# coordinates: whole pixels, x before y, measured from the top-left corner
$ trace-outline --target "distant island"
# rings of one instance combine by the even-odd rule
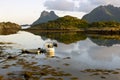
[[[0,22],[0,34],[4,35],[11,34],[18,32],[21,28],[21,26],[15,23],[9,22]]]
[[[55,20],[49,21],[47,23],[43,23],[35,25],[32,25],[31,28],[28,29],[35,29],[48,30],[79,30],[84,28],[88,26],[88,23],[86,21],[78,19],[78,18],[70,16],[63,16],[65,17],[61,17]]]

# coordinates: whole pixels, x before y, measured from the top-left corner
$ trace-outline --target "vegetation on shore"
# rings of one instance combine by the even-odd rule
[[[3,35],[8,34],[16,33],[19,29],[20,30],[21,29],[20,25],[16,24],[17,23],[7,22],[0,22],[0,34],[5,34]]]
[[[78,19],[79,18],[69,16],[66,16],[59,18],[53,21],[49,21],[49,22],[36,25],[32,26],[31,29],[49,29],[47,30],[51,29],[55,30],[54,29],[58,30],[56,29],[62,30],[66,30],[64,29],[71,30],[77,30],[81,28],[84,28],[88,26],[88,23],[86,21]]]
[[[30,26],[32,27],[28,29],[32,29],[47,30],[65,30],[70,31],[68,30],[80,31],[78,30],[87,31],[114,31],[118,30],[116,31],[120,30],[120,23],[119,22],[109,21],[104,21],[98,22],[88,23],[87,21],[78,19],[79,18],[69,16],[66,16],[59,18],[53,21],[50,21],[46,23],[39,24],[32,26]]]
[[[89,28],[87,29],[93,29],[106,30],[120,30],[120,23],[119,22],[109,21],[103,21],[99,22],[94,22],[90,24],[89,23]]]

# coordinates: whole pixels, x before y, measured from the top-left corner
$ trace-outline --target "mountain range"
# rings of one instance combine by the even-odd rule
[[[111,21],[120,22],[120,7],[115,7],[112,5],[109,5],[105,6],[100,6],[96,8],[89,13],[83,16],[82,19],[86,20],[88,22],[92,23],[93,22],[106,21]]]
[[[84,15],[82,19],[77,19],[79,18],[73,17],[68,15],[63,17],[58,17],[55,13],[54,11],[49,11],[51,12],[45,11],[43,11],[38,19],[34,22],[33,23],[31,26],[31,29],[45,29],[49,30],[52,29],[56,30],[54,29],[69,30],[67,29],[71,30],[82,29],[88,28],[86,29],[90,28],[88,29],[92,28],[93,30],[93,27],[99,29],[97,30],[101,30],[105,29],[103,30],[113,29],[117,30],[120,29],[120,7],[115,7],[112,5],[108,5],[106,6],[99,6],[91,11],[91,12],[85,15]],[[99,27],[100,29],[97,28]]]
[[[112,5],[107,5],[105,6],[99,6],[94,9],[89,13],[83,16],[82,19],[85,20],[90,23],[94,22],[105,21],[111,21],[120,22],[120,7],[115,7]],[[43,23],[47,23],[47,22],[55,20],[59,18],[55,13],[54,11],[49,11],[51,12],[45,11],[43,11],[38,19],[34,22],[33,22],[32,26],[37,25]]]

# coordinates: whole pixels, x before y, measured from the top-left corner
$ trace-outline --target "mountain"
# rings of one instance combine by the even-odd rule
[[[115,7],[112,5],[108,5],[106,6],[100,6],[91,11],[89,14],[84,15],[82,19],[86,20],[91,23],[92,22],[105,21],[115,21],[120,22],[120,7]]]
[[[38,18],[35,22],[34,21],[32,25],[35,25],[48,22],[49,21],[55,20],[55,19],[59,18],[55,13],[54,11],[49,11],[51,12],[45,11],[43,11],[40,16],[39,19]]]
[[[95,43],[100,46],[105,46],[109,47],[115,45],[116,44],[120,44],[120,40],[112,39],[103,39],[97,38],[99,39],[90,38],[90,40],[94,43]]]

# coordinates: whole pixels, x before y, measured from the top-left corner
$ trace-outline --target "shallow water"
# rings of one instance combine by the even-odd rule
[[[27,64],[28,63],[36,62],[35,66],[45,65],[49,65],[53,67],[55,69],[59,71],[59,70],[72,75],[66,76],[52,76],[56,78],[57,77],[61,78],[65,80],[104,80],[102,79],[109,80],[120,80],[120,55],[120,46],[119,42],[120,42],[118,39],[108,39],[98,38],[94,38],[90,36],[82,37],[85,35],[81,36],[80,35],[76,36],[75,32],[74,34],[71,34],[70,32],[71,37],[68,37],[69,34],[64,33],[56,33],[54,37],[51,37],[50,33],[45,34],[44,35],[38,34],[40,35],[36,35],[32,33],[23,31],[19,31],[17,34],[5,35],[0,35],[0,51],[1,49],[0,56],[0,74],[3,75],[8,76],[8,73],[15,73],[18,75],[20,75],[20,73],[18,74],[18,72],[29,70],[23,65]],[[15,56],[19,54],[21,54],[21,49],[31,49],[44,48],[44,44],[47,42],[55,42],[59,45],[57,46],[59,47],[55,48],[55,56],[57,57],[52,58],[48,58],[46,55],[42,54],[39,55],[35,54],[23,54],[19,56],[15,59],[10,60],[6,60],[9,54],[10,55]],[[45,76],[42,76],[41,80],[46,80],[43,78],[50,77],[50,75],[49,75]],[[24,63],[21,64],[18,62],[22,60],[23,58],[23,62],[26,61],[25,64]],[[64,35],[64,36],[67,35],[68,36],[65,37],[62,36]],[[61,39],[62,37],[64,38],[65,39]],[[111,70],[112,71],[107,71],[107,70]],[[55,34],[53,33],[51,33],[51,34]],[[78,37],[80,38],[76,38],[76,37]],[[58,34],[59,36],[56,35]]]

